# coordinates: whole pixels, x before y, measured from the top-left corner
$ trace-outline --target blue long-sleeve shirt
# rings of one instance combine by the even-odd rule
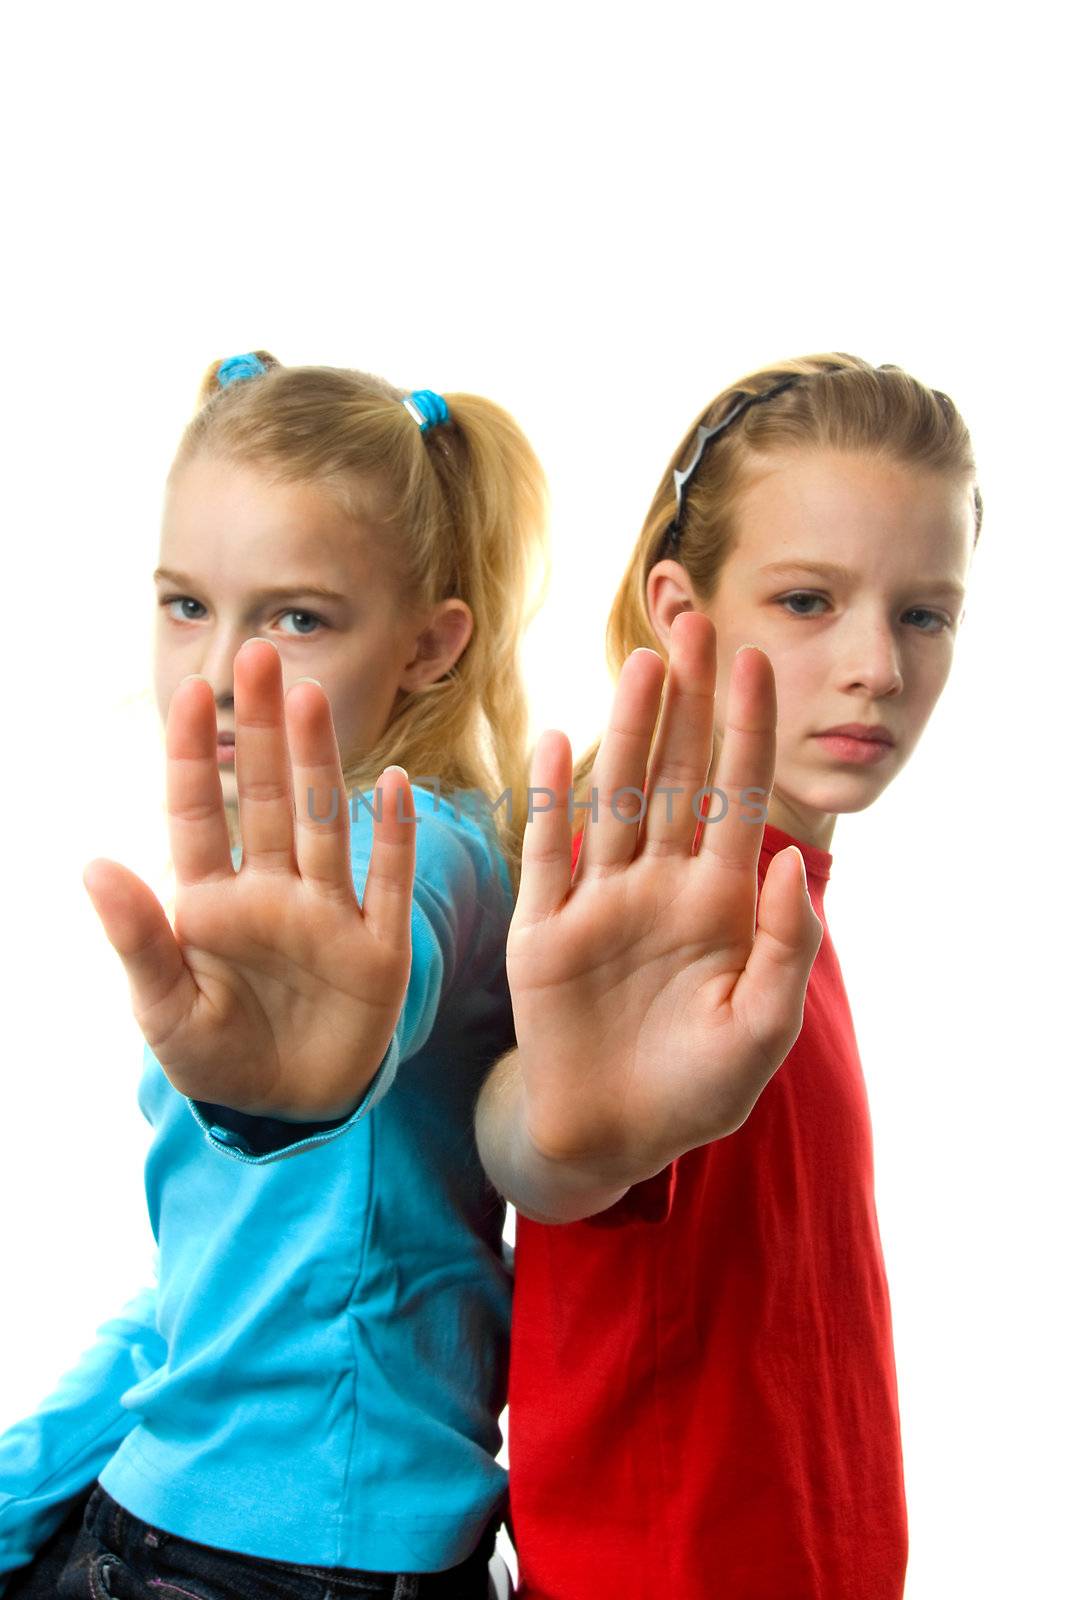
[[[65,1503],[96,1478],[132,1514],[186,1539],[263,1558],[319,1565],[427,1572],[456,1564],[472,1551],[504,1492],[497,1419],[504,1400],[509,1283],[501,1252],[502,1206],[482,1173],[475,1149],[472,1114],[483,1075],[513,1040],[503,958],[513,893],[491,828],[416,787],[418,826],[411,979],[390,1050],[361,1105],[345,1123],[310,1131],[289,1127],[291,1143],[272,1150],[279,1128],[192,1104],[175,1092],[148,1049],[139,1100],[155,1131],[145,1170],[148,1202],[159,1249],[159,1287],[134,1300],[44,1406],[0,1438],[0,1576],[30,1560],[62,1518]],[[370,853],[371,817],[356,809],[351,828],[354,883],[362,897]]]

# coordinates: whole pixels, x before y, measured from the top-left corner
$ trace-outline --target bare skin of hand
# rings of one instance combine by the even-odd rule
[[[186,678],[171,699],[166,732],[168,814],[177,890],[173,930],[157,897],[136,875],[115,862],[97,858],[84,869],[83,881],[110,942],[124,962],[136,1021],[172,1084],[182,1094],[253,1114],[303,1121],[345,1117],[356,1106],[390,1045],[409,980],[416,825],[410,784],[402,768],[388,767],[379,780],[381,818],[374,816],[372,853],[361,907],[352,880],[349,814],[329,702],[323,688],[309,679],[293,685],[283,699],[281,659],[270,641],[255,638],[244,643],[234,663],[236,770],[242,841],[242,865],[233,867],[217,762],[215,702],[206,679]],[[337,809],[332,823],[313,821],[305,799],[312,788],[316,816]]]
[[[530,818],[525,836],[520,887],[507,955],[522,1083],[521,1103],[526,1139],[541,1160],[582,1169],[622,1188],[651,1175],[684,1152],[737,1130],[800,1034],[806,986],[823,931],[807,893],[803,859],[795,848],[776,854],[759,894],[757,870],[763,830],[758,801],[742,791],[772,789],[775,757],[776,699],[771,661],[756,646],[740,649],[733,662],[721,754],[712,779],[715,637],[709,618],[687,611],[673,623],[664,711],[654,751],[650,752],[663,690],[664,663],[654,651],[638,650],[626,661],[591,781],[599,796],[597,820],[587,811],[581,853],[572,879],[567,795],[572,773],[570,746],[560,732],[544,734],[535,751],[531,785],[552,791],[556,803]],[[704,826],[694,853],[700,790],[713,782],[729,798],[724,818]],[[643,791],[648,806],[643,822],[635,826]]]

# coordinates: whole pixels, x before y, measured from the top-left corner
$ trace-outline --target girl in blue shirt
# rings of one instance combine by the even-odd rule
[[[127,972],[135,1014],[147,1041],[140,1102],[155,1131],[145,1175],[159,1254],[159,1286],[134,1300],[45,1404],[0,1439],[0,1587],[14,1595],[486,1595],[486,1563],[504,1494],[497,1420],[504,1398],[509,1287],[501,1252],[502,1205],[482,1174],[473,1139],[473,1107],[486,1070],[512,1041],[503,956],[525,797],[525,711],[517,655],[544,549],[543,475],[526,439],[503,410],[473,395],[406,394],[363,373],[282,366],[262,351],[213,366],[168,478],[159,562],[155,689],[167,732],[168,804],[177,889],[173,927],[152,891],[123,866],[97,860],[84,883]],[[480,797],[510,797],[491,816]],[[291,781],[277,785],[279,752]]]

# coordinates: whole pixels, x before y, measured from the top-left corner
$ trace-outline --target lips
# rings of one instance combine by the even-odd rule
[[[822,731],[818,737],[837,736],[894,746],[895,741],[889,730],[882,725],[865,725],[857,723],[836,726]]]
[[[231,733],[217,732],[217,744],[235,746],[235,735]]]

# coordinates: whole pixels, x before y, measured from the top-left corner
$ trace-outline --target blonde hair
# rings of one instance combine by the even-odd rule
[[[760,369],[722,391],[691,425],[675,450],[655,494],[611,609],[605,634],[611,675],[617,678],[629,653],[642,646],[667,655],[647,613],[647,577],[656,562],[670,555],[683,565],[699,599],[710,601],[738,537],[737,513],[755,458],[777,451],[821,448],[876,454],[897,462],[974,480],[976,467],[969,433],[953,401],[893,365],[874,367],[857,357],[837,352],[790,359]],[[789,388],[745,409],[706,449],[687,483],[681,532],[675,549],[670,541],[677,505],[674,471],[685,472],[698,448],[698,428],[720,425],[746,398],[762,396],[791,380]],[[587,792],[599,740],[577,761],[574,776],[576,794]],[[974,484],[975,543],[982,523],[982,500]]]
[[[341,752],[346,793],[371,788],[386,764],[401,763],[412,777],[438,778],[443,797],[465,789],[494,799],[510,787],[513,799],[510,821],[503,806],[492,813],[510,869],[516,873],[525,821],[527,708],[518,652],[524,630],[543,598],[547,574],[547,498],[543,471],[528,441],[507,411],[477,395],[448,394],[448,421],[423,433],[402,403],[406,393],[377,377],[345,369],[282,365],[266,351],[257,352],[264,373],[220,388],[216,362],[201,386],[200,405],[181,440],[170,474],[201,452],[268,467],[283,480],[321,484],[381,539],[383,553],[414,610],[455,596],[466,602],[474,616],[471,640],[449,672],[428,687],[400,692],[387,728],[373,750]]]

